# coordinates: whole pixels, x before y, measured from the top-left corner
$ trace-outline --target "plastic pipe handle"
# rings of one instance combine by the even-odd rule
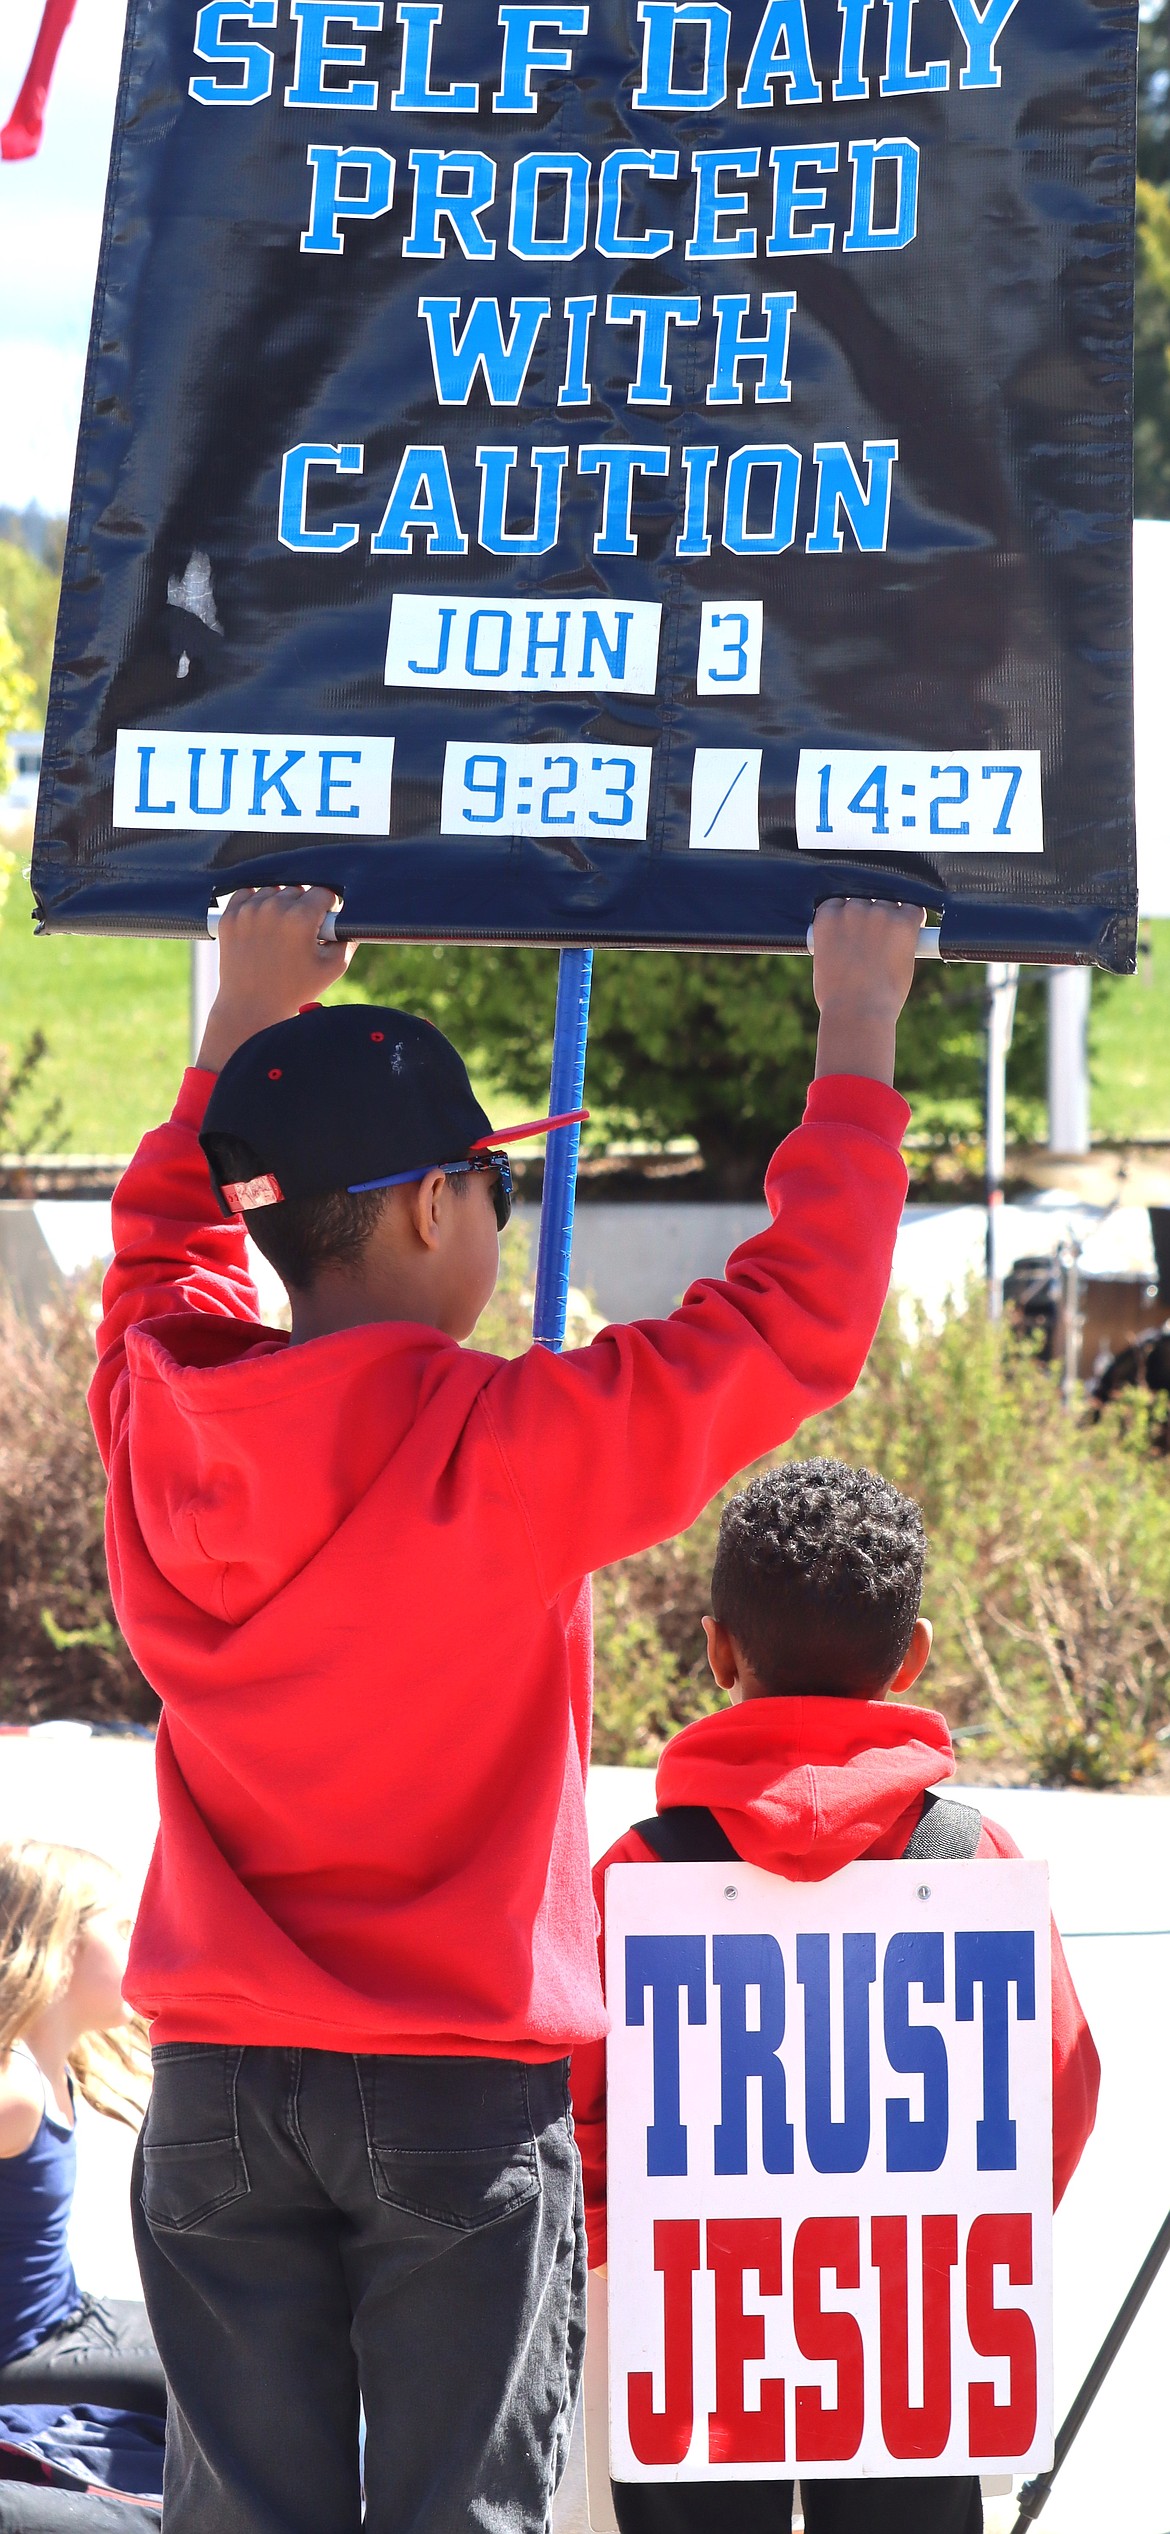
[[[338,938],[336,929],[338,913],[342,910],[330,909],[326,914],[319,930],[318,940],[333,943]],[[217,937],[221,915],[223,910],[219,904],[212,904],[207,913],[207,933],[213,940]]]

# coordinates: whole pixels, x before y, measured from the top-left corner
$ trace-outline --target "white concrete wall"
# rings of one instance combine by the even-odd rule
[[[593,1296],[603,1317],[615,1321],[665,1315],[693,1279],[721,1274],[732,1249],[766,1225],[763,1199],[755,1203],[583,1203],[577,1208],[571,1266],[572,1285]],[[47,1200],[32,1204],[0,1199],[0,1278],[16,1288],[26,1309],[47,1298],[56,1278],[72,1274],[110,1255],[110,1208],[96,1201]],[[1070,1229],[1083,1240],[1085,1273],[1154,1275],[1148,1212],[1141,1206],[1091,1207],[1048,1192],[1030,1201],[1002,1208],[1000,1241],[1005,1268],[1021,1256],[1051,1252]],[[937,1319],[948,1297],[961,1296],[968,1279],[982,1275],[986,1217],[982,1207],[909,1204],[905,1210],[895,1253],[893,1284]],[[282,1300],[278,1279],[253,1249],[252,1260],[266,1314],[276,1311]],[[538,1206],[520,1204],[515,1217],[534,1244],[539,1218]]]

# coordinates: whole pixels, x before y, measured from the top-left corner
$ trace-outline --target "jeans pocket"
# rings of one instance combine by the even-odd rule
[[[193,2228],[247,2193],[250,2186],[239,2134],[236,2092],[242,2050],[218,2045],[172,2044],[155,2053],[153,2089],[142,2140],[142,2208],[149,2227],[181,2231]]]
[[[468,2231],[492,2224],[539,2198],[540,2176],[524,2066],[516,2062],[427,2061],[389,2058],[358,2061],[374,2189],[381,2203],[452,2229]]]

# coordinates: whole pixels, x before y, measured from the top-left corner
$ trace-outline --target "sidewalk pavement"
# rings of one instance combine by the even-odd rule
[[[1098,2126],[1055,2224],[1057,2418],[1061,2418],[1170,2204],[1170,1797],[978,1788],[969,1797],[1008,1829],[1025,1854],[1050,1860],[1053,1907],[1105,2070]],[[1155,2286],[1055,2488],[1041,2523],[1045,2534],[1099,2534],[1105,2526],[1133,2534],[1170,2534],[1170,2461],[1164,2429],[1167,2350],[1170,2345],[1170,2263]],[[0,1734],[0,1836],[40,1836],[94,1846],[118,1864],[137,1889],[146,1869],[155,1823],[152,1749],[148,1742],[91,1736],[83,1728],[55,1725],[24,1736]],[[130,2135],[95,2116],[86,2128],[74,2230],[75,2255],[84,2284],[111,2294],[135,2293],[126,2199]],[[598,1768],[590,1777],[589,1810],[592,1851],[599,1855],[630,1822],[653,1809],[653,1778],[647,1771]],[[585,2534],[583,2474],[578,2450],[556,2510],[556,2534]],[[994,2501],[987,2517],[994,2534],[1007,2534],[1015,2507]]]

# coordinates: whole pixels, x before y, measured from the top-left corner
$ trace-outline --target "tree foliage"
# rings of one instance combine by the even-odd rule
[[[1139,50],[1137,244],[1135,323],[1135,508],[1138,516],[1170,517],[1170,0],[1162,0],[1144,13]]]
[[[1139,177],[1137,193],[1137,258],[1135,292],[1135,402],[1134,457],[1135,511],[1139,517],[1170,517],[1170,185],[1161,187]]]
[[[49,676],[59,592],[59,571],[17,543],[0,539],[0,614],[5,618],[27,688],[19,717],[11,718],[6,727],[42,726],[47,708]]]
[[[729,1195],[756,1188],[776,1140],[798,1117],[812,1068],[816,1030],[810,963],[801,959],[602,950],[595,963],[586,1093],[604,1135],[644,1136],[657,1144],[692,1136],[719,1188]],[[537,1107],[547,1098],[557,957],[550,951],[395,947],[364,949],[353,974],[365,994],[424,1013],[449,1033],[476,1069],[514,1098]],[[900,1036],[899,1078],[935,1133],[977,1133],[982,1089],[984,1006],[982,971],[967,966],[951,970],[921,966]],[[1044,1090],[1043,983],[1029,978],[1021,990],[1011,1074],[1016,1126],[1031,1128]]]
[[[7,734],[21,727],[27,719],[34,696],[34,687],[22,664],[22,654],[10,628],[4,607],[0,602],[0,790],[6,789],[9,778],[8,751],[4,744]]]

